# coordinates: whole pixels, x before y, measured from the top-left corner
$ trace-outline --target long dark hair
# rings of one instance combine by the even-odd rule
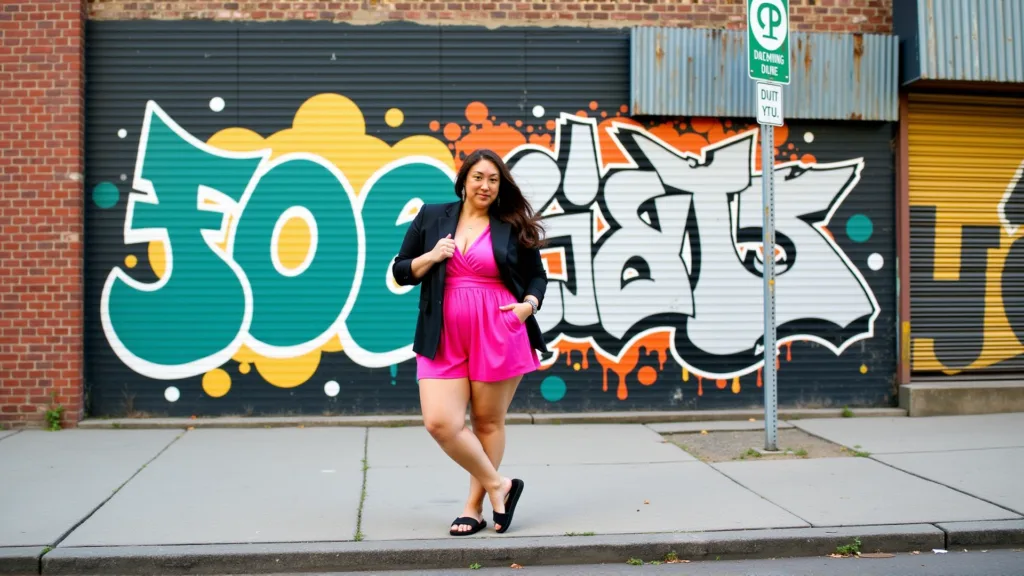
[[[454,186],[456,195],[462,198],[462,193],[469,170],[481,160],[488,160],[498,168],[500,181],[497,198],[491,204],[489,210],[491,214],[504,222],[509,223],[517,234],[519,243],[526,248],[539,248],[547,242],[541,237],[542,229],[540,219],[522,193],[503,160],[494,151],[487,149],[477,149],[466,158],[459,171]]]

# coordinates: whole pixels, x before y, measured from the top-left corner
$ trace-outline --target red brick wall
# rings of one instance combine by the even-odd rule
[[[81,238],[83,229],[82,154],[83,103],[82,26],[85,14],[84,1],[6,0],[0,5],[0,237],[0,426],[38,425],[54,400],[65,407],[65,421],[73,425],[82,413],[83,264]]]
[[[343,2],[335,1],[200,1],[196,0],[147,2],[134,0],[89,0],[89,17],[95,19],[199,19],[266,20],[301,19],[373,23],[390,20],[488,25],[565,25],[599,27],[621,27],[643,25],[707,28],[745,28],[746,0],[650,0],[544,1],[524,2],[368,0]],[[791,0],[792,29],[800,30],[875,33],[891,33],[892,0]]]

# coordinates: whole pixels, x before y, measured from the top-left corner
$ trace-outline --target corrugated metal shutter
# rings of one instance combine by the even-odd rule
[[[325,23],[131,21],[89,22],[87,64],[86,352],[89,411],[93,416],[149,415],[419,413],[415,358],[406,350],[414,335],[419,293],[400,294],[387,284],[387,268],[404,235],[413,200],[437,204],[455,199],[450,174],[474,148],[489,147],[508,159],[518,181],[544,215],[550,283],[539,319],[552,353],[520,385],[512,412],[713,409],[759,406],[763,401],[760,343],[762,282],[756,268],[761,221],[756,124],[748,117],[629,117],[629,35],[625,29],[436,27],[400,22],[371,26]],[[777,192],[778,285],[780,405],[850,406],[891,404],[896,332],[892,123],[797,121],[776,130]],[[259,172],[238,153],[270,147],[277,172]],[[352,206],[337,173],[360,195],[361,238],[351,224]],[[354,302],[335,338],[321,342],[350,296]],[[233,200],[196,210],[207,187]],[[357,291],[347,268],[360,252],[364,267]],[[139,202],[149,179],[159,203]],[[217,213],[230,215],[224,237],[206,241],[224,222]]]
[[[911,275],[912,369],[917,373],[1002,372],[1024,372],[1024,312],[1019,305],[1024,289],[1020,274],[1024,266],[1024,241],[1020,241],[1024,185],[1020,178],[1024,159],[1024,100],[1004,97],[974,97],[943,95],[910,95],[908,118],[909,192],[911,211]]]

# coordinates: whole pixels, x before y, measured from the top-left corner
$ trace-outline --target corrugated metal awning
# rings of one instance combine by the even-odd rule
[[[631,30],[631,113],[635,115],[661,115],[755,117],[755,83],[747,74],[746,30],[688,29],[642,27]],[[898,120],[898,40],[895,36],[882,35],[791,32],[791,84],[784,87],[783,102],[784,117],[788,119],[877,120],[892,121]]]
[[[901,50],[904,67],[901,80],[905,84],[923,80],[1014,83],[1024,82],[1024,2],[1018,0],[901,0],[894,3],[893,19],[895,31],[901,39]]]

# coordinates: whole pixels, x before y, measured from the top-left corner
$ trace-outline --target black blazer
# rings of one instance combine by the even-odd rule
[[[461,210],[461,200],[452,203],[423,205],[407,231],[399,252],[393,263],[393,276],[399,285],[421,285],[418,315],[413,346],[413,352],[432,359],[436,352],[442,331],[444,291],[447,261],[434,265],[420,280],[412,276],[412,260],[433,249],[438,240],[450,234],[454,237]],[[530,249],[520,246],[509,224],[491,216],[490,227],[494,255],[503,283],[520,303],[528,295],[533,295],[542,305],[548,280],[538,249]],[[532,347],[543,352],[548,352],[536,317],[531,314],[525,323]]]

